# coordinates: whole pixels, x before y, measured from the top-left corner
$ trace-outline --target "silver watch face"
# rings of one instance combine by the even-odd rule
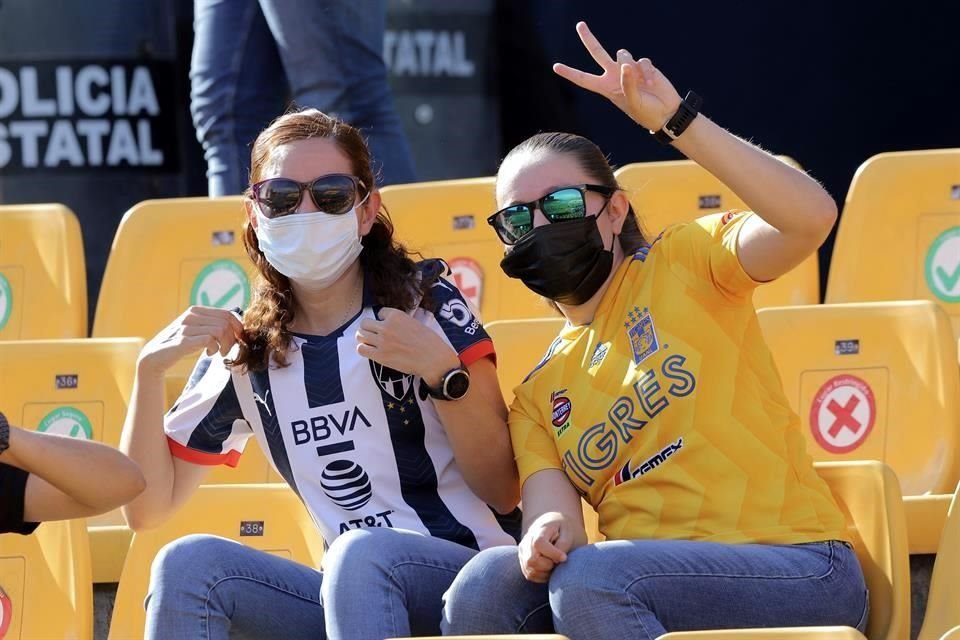
[[[444,381],[443,387],[445,396],[451,399],[457,400],[466,395],[469,385],[470,380],[469,375],[464,369],[458,369],[451,372]]]

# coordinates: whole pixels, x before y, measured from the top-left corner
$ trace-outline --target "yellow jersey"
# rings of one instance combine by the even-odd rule
[[[598,513],[601,532],[609,539],[682,539],[737,543],[791,544],[830,539],[848,540],[844,519],[825,482],[816,474],[806,450],[797,415],[789,407],[774,361],[762,337],[751,298],[757,283],[744,271],[737,255],[737,235],[752,213],[730,213],[707,216],[666,230],[653,244],[626,258],[612,279],[590,325],[565,326],[535,370],[516,388],[508,422],[522,483],[540,469],[561,469]]]

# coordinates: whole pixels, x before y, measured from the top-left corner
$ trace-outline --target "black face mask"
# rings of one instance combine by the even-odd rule
[[[611,272],[613,261],[613,251],[605,250],[596,215],[581,219],[548,224],[534,229],[517,243],[501,262],[501,268],[508,277],[519,279],[532,291],[556,302],[568,305],[580,305],[590,299],[601,287]]]

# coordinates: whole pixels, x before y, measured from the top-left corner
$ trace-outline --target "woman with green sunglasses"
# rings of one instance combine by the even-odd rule
[[[807,455],[798,417],[790,408],[752,306],[753,289],[784,274],[817,250],[837,219],[836,204],[815,180],[724,130],[699,113],[701,101],[692,91],[683,100],[659,69],[621,49],[613,59],[582,22],[577,33],[603,73],[594,75],[559,64],[553,70],[576,85],[606,97],[659,141],[670,144],[727,184],[753,211],[716,214],[669,228],[656,238],[643,238],[636,216],[602,152],[586,138],[564,133],[539,134],[510,151],[498,171],[496,190],[500,210],[488,219],[506,246],[502,270],[552,301],[568,321],[535,369],[516,387],[508,421],[521,484],[524,534],[518,546],[486,549],[469,561],[446,594],[443,629],[447,634],[559,632],[573,639],[656,638],[670,631],[839,624],[864,630],[869,609],[865,582],[839,507]],[[604,542],[587,543],[580,497],[596,509]]]

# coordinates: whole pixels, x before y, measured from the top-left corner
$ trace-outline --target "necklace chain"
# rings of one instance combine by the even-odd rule
[[[360,285],[355,290],[347,307],[345,313],[337,324],[336,326],[339,327],[343,326],[346,322],[353,314],[353,310],[363,286],[362,287],[363,282],[361,278]]]

